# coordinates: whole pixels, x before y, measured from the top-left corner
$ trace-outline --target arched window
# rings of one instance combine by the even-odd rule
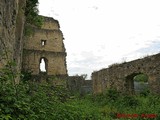
[[[47,67],[48,65],[47,64],[48,62],[46,58],[42,58],[41,57],[39,66],[40,72],[46,73],[47,71]]]

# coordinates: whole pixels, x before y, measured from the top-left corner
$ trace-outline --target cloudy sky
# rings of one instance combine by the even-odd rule
[[[59,21],[65,40],[64,41],[67,53],[67,63],[68,71],[69,75],[82,74],[88,74],[88,77],[94,71],[104,68],[108,67],[108,65],[115,63],[120,63],[124,61],[128,61],[143,57],[147,55],[151,55],[160,52],[160,0],[39,0],[39,7],[40,15],[43,15],[55,18]]]

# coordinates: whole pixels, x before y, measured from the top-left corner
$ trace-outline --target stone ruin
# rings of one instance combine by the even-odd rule
[[[59,25],[58,21],[50,17],[44,17],[43,15],[44,20],[43,27],[39,28],[32,26],[28,27],[32,28],[33,34],[30,36],[25,38],[24,42],[23,51],[22,70],[25,71],[32,71],[32,77],[31,79],[35,81],[41,81],[39,82],[45,81],[50,82],[54,85],[66,85],[69,89],[71,91],[78,92],[83,94],[87,93],[91,93],[92,89],[92,84],[90,81],[86,81],[83,77],[79,76],[68,76],[67,72],[66,59],[66,52],[63,41],[63,35]],[[45,70],[41,70],[40,66],[43,61],[45,68]]]
[[[58,21],[52,18],[48,17],[42,17],[44,18],[44,22],[41,28],[39,28],[32,26],[28,26],[32,29],[33,33],[31,36],[25,38],[24,42],[23,51],[22,69],[25,71],[30,70],[32,71],[32,75],[33,79],[41,80],[45,80],[51,78],[55,76],[61,77],[64,76],[69,76],[67,75],[66,58],[66,52],[63,41],[63,35],[59,25]],[[45,69],[43,70],[41,70],[40,66],[43,61]]]
[[[151,92],[156,93],[160,93],[160,53],[158,54],[146,57],[142,59],[138,59],[133,61],[127,62],[125,62],[121,64],[117,64],[113,65],[108,68],[103,69],[92,73],[93,87],[93,92],[94,94],[103,93],[105,90],[113,88],[121,92],[125,93],[134,94],[135,92],[135,86],[133,78],[137,75],[142,73],[147,75],[148,77],[148,88]]]
[[[86,80],[82,77],[84,76],[68,76],[67,83],[67,87],[71,92],[76,93],[80,93],[82,95],[90,93],[92,93],[92,80]]]
[[[44,24],[41,28],[37,28],[32,26],[32,30],[34,31],[33,35],[24,39],[23,37],[24,33],[23,34],[24,28],[25,18],[24,14],[25,0],[22,1],[18,0],[11,0],[7,1],[5,0],[0,1],[0,7],[4,9],[0,9],[0,68],[2,68],[6,65],[8,61],[14,61],[18,65],[14,69],[15,74],[20,73],[22,69],[27,71],[29,69],[33,71],[32,75],[33,79],[38,80],[47,80],[55,76],[63,76],[68,78],[68,85],[70,89],[79,91],[82,86],[87,86],[86,81],[82,80],[80,81],[76,78],[72,77],[68,77],[67,71],[66,62],[66,53],[63,41],[63,35],[60,28],[58,21],[52,18],[48,17],[44,17]],[[92,79],[93,83],[89,82],[89,86],[93,85],[93,94],[103,93],[107,89],[114,88],[120,91],[125,92],[134,93],[134,84],[133,80],[134,76],[138,74],[143,73],[147,74],[149,78],[148,82],[149,88],[152,92],[160,93],[160,54],[155,54],[157,55],[150,56],[143,59],[140,59],[129,62],[124,63],[109,67],[92,73]],[[45,64],[45,71],[40,70],[40,65],[43,60]],[[20,77],[17,77],[16,81],[18,82]]]

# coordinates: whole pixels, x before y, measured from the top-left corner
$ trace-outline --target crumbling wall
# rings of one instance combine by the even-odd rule
[[[58,21],[50,17],[45,17],[44,19],[45,21],[41,28],[43,29],[54,30],[58,30],[59,31],[60,26]],[[42,15],[42,17],[43,17],[43,16]]]
[[[20,1],[22,0],[1,0],[0,3],[0,68],[4,67],[5,64],[9,61],[16,61],[14,62],[18,65],[16,66],[14,71],[17,73],[18,72],[20,72],[21,66],[21,60],[23,44],[22,45],[23,41],[22,37],[23,35],[23,30],[25,19],[24,13],[25,3],[26,0]]]
[[[46,74],[49,75],[67,75],[66,58],[66,53],[63,41],[64,38],[63,37],[62,31],[60,30],[58,21],[53,19],[53,18],[48,17],[44,17],[44,23],[42,27],[43,28],[40,28],[32,27],[33,33],[30,37],[26,37],[26,39],[24,43],[23,63],[23,69],[25,70],[29,70],[33,71],[32,75],[39,75],[41,71],[40,70],[40,61],[42,58],[46,59],[46,63],[47,65],[46,70],[47,68]]]
[[[132,87],[133,87],[129,81],[136,75],[140,73],[142,73],[146,74],[149,78],[148,82],[150,91],[154,92],[155,93],[160,93],[160,54],[156,54],[156,55],[146,57],[142,59],[135,60],[130,62],[126,62],[121,64],[116,64],[108,68],[100,70],[101,71],[93,72],[92,74],[93,86],[93,90],[94,94],[102,93],[103,92],[107,89],[114,88],[122,92],[128,92],[132,93],[133,91]],[[129,86],[131,87],[128,87]]]

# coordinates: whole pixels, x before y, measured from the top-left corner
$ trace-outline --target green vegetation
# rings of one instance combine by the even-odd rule
[[[115,90],[111,89],[102,94],[94,96],[95,95],[88,95],[84,96],[76,95],[71,94],[65,87],[61,86],[53,86],[47,83],[39,83],[30,81],[31,73],[30,71],[26,72],[23,72],[20,83],[16,84],[15,80],[16,76],[13,71],[15,66],[15,62],[9,62],[0,72],[0,119],[3,120],[112,120],[117,118],[121,120],[126,119],[128,120],[135,117],[134,120],[141,120],[144,118],[148,120],[152,117],[156,120],[160,120],[160,96],[156,95],[152,95],[151,93],[132,96],[130,95],[122,95]],[[132,115],[131,117],[126,115]],[[133,115],[138,115],[134,116]]]
[[[24,35],[27,36],[31,36],[34,32],[33,33],[33,28],[31,26],[27,25],[25,25],[24,31]]]
[[[26,23],[24,31],[24,35],[27,36],[29,36],[33,34],[33,28],[30,26],[35,26],[40,28],[43,24],[43,17],[38,15],[38,11],[39,12],[37,7],[38,5],[38,0],[27,0],[26,2],[25,13],[26,19]]]
[[[137,115],[134,119],[135,120],[141,120],[144,118],[148,120],[151,118],[151,114],[157,115],[155,117],[154,115],[154,120],[159,120],[160,118],[160,103],[159,105],[160,100],[160,96],[151,94],[147,94],[146,96],[139,94],[141,95],[130,96],[132,95],[124,95],[122,96],[121,94],[114,90],[108,90],[105,94],[96,96],[94,99],[95,104],[99,107],[99,109],[101,112],[104,119],[109,120],[115,119],[119,117],[118,116],[118,114],[123,115],[125,114],[126,116],[120,117],[118,118],[122,118],[119,120],[131,119],[131,118],[133,119],[133,115],[135,114]],[[127,117],[127,114],[128,115],[132,115],[132,117]],[[147,116],[148,114],[148,118]]]
[[[136,75],[134,78],[134,81],[139,82],[148,82],[148,76],[145,74],[138,74],[140,75]]]
[[[37,7],[38,3],[38,0],[27,0],[26,2],[25,13],[26,19],[26,23],[37,26],[37,27],[41,27],[43,23],[43,18],[42,17],[38,15],[38,11],[39,12]]]
[[[33,82],[29,80],[31,72],[23,72],[23,75],[21,75],[21,80],[19,84],[18,85],[15,81],[16,76],[13,71],[16,64],[12,63],[8,63],[5,68],[0,71],[0,119],[5,120],[39,120],[37,119],[44,120],[85,120],[100,119],[101,115],[97,113],[97,108],[93,107],[93,103],[91,103],[87,99],[83,100],[83,99],[79,100],[79,97],[73,97],[71,98],[70,94],[66,88],[61,86],[53,86],[47,83],[43,83]]]

